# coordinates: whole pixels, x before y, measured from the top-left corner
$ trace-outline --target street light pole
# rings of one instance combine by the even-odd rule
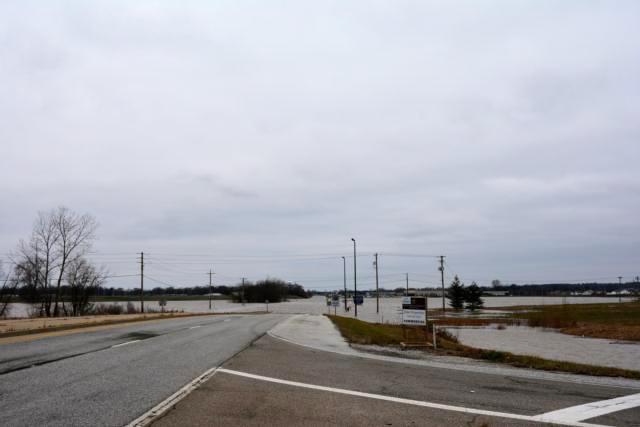
[[[405,295],[409,296],[409,274],[407,273],[405,273],[406,279],[406,293]]]
[[[347,310],[347,297],[348,299],[347,293],[346,274],[346,260],[345,256],[342,256],[343,264],[343,270],[344,290],[344,305],[345,313]]]
[[[378,267],[378,253],[375,253],[375,262],[374,260],[376,279],[376,313],[379,313],[379,288]]]
[[[213,309],[212,308],[212,277],[213,273],[211,269],[210,270],[208,274],[209,274],[209,310]]]
[[[622,286],[621,283],[622,276],[618,276],[619,282],[618,293],[619,299],[619,303],[621,303],[621,289],[622,291],[621,286]]]
[[[357,319],[357,278],[356,257],[356,240],[353,238],[350,239],[353,241],[354,257],[353,263],[354,265],[354,300],[355,316]]]
[[[444,256],[439,256],[440,260],[440,264],[439,269],[441,275],[442,295],[442,307],[443,317],[445,314],[446,309],[445,304],[445,298],[444,277]]]

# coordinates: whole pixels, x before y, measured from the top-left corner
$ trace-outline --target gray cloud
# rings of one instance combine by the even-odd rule
[[[5,253],[27,234],[37,211],[62,204],[94,214],[102,225],[96,248],[103,253],[189,253],[225,256],[248,254],[349,254],[351,236],[357,237],[363,252],[448,254],[452,270],[467,280],[501,278],[560,280],[638,275],[640,186],[638,109],[640,96],[640,7],[633,1],[615,3],[501,1],[411,2],[215,2],[27,2],[0,4],[0,232],[0,243]],[[336,260],[307,262],[239,263],[221,267],[230,277],[275,275],[325,286],[341,285],[341,266]],[[383,263],[389,275],[411,270],[428,282],[438,275],[433,260],[388,258]],[[113,271],[135,268],[135,258],[130,266],[104,256]],[[184,278],[167,264],[163,273],[167,281]],[[200,265],[182,265],[195,278]]]

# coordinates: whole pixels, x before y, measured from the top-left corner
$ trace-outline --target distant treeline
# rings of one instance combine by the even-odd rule
[[[239,302],[279,302],[286,301],[288,296],[307,298],[311,296],[311,292],[306,292],[301,285],[288,283],[278,279],[268,279],[255,282],[255,284],[251,282],[246,282],[235,288],[233,293],[231,294],[234,301]]]
[[[210,287],[206,286],[182,287],[178,288],[174,287],[156,287],[144,290],[144,296],[203,296],[211,293],[224,295],[240,302],[243,291],[245,302],[263,302],[266,298],[273,302],[284,300],[288,297],[308,298],[312,294],[306,291],[301,285],[289,283],[279,279],[266,279],[255,283],[246,281],[244,286],[240,283],[231,286],[223,285]],[[100,286],[95,291],[95,296],[100,297],[130,297],[134,299],[138,298],[140,294],[140,288],[126,289],[122,288],[104,287]]]
[[[617,292],[619,289],[640,291],[640,282],[628,282],[623,284],[613,283],[593,283],[571,284],[556,283],[548,284],[503,285],[494,287],[484,287],[483,290],[508,291],[511,296],[530,296],[553,295],[565,295],[573,293],[582,293],[590,291],[594,294],[605,294],[609,292]]]
[[[278,279],[267,279],[254,283],[246,281],[244,286],[245,298],[245,302],[263,302],[267,299],[273,302],[284,300],[288,297],[308,298],[312,294],[306,291],[301,285],[288,283]],[[210,287],[206,286],[180,287],[156,287],[144,290],[144,296],[203,296],[211,293],[224,295],[236,299],[240,302],[243,286],[239,283],[231,286],[223,285]],[[140,288],[133,288],[129,289],[99,286],[95,291],[95,296],[100,297],[130,297],[136,300],[140,294]],[[262,297],[269,295],[272,298],[264,298]]]

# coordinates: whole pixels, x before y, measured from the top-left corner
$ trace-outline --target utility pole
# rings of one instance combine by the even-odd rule
[[[445,304],[445,297],[444,276],[444,260],[445,256],[440,255],[442,256],[439,256],[440,259],[440,263],[439,270],[441,274],[442,295],[442,305],[443,317],[446,309]]]
[[[621,285],[622,276],[618,276],[619,282],[618,293],[619,299],[619,303],[621,303],[621,293],[622,283]]]
[[[378,266],[378,253],[373,254],[375,255],[374,267],[375,265],[376,283],[376,313],[379,313],[379,287]]]
[[[247,279],[243,277],[242,279],[241,296],[241,302],[244,306],[244,301],[245,297],[244,292],[245,294],[245,279]]]
[[[140,260],[141,267],[140,272],[140,297],[141,309],[141,313],[144,313],[144,293],[143,295],[144,289],[144,253],[142,252],[139,254],[141,255]]]
[[[210,268],[209,275],[209,310],[213,309],[212,308],[212,275],[214,274]]]
[[[355,316],[357,319],[357,278],[356,257],[356,240],[353,238],[350,239],[353,241],[354,254],[354,258],[353,262],[354,266],[354,302]]]
[[[346,260],[345,256],[342,256],[343,264],[343,269],[344,289],[344,305],[345,313],[347,310],[347,297],[348,299],[347,293],[346,274]]]
[[[36,240],[35,251],[35,273],[36,271],[35,278],[35,287],[36,291],[40,291],[38,289],[39,276],[38,255],[38,244]],[[42,301],[40,307],[40,315],[42,315],[44,301]],[[46,282],[46,278],[45,276],[45,280]],[[46,288],[46,284],[45,282],[45,286]]]
[[[406,296],[410,295],[409,294],[409,274],[407,273],[405,273],[406,279]]]

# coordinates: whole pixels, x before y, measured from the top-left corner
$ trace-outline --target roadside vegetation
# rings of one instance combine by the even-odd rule
[[[437,336],[438,350],[431,349],[425,350],[433,354],[460,356],[506,364],[518,367],[596,376],[604,376],[640,379],[640,372],[636,371],[569,362],[549,360],[532,356],[516,355],[508,352],[478,349],[462,345],[452,336],[444,331],[438,331]],[[401,342],[406,340],[405,330],[413,342],[423,342],[427,344],[432,342],[432,335],[423,328],[411,327],[403,327],[399,325],[377,324],[370,323],[351,318],[328,315],[343,336],[349,343],[371,345],[399,347]]]
[[[47,212],[39,212],[30,237],[20,241],[15,251],[9,256],[13,265],[8,282],[3,287],[10,286],[13,293],[17,293],[23,300],[33,305],[38,317],[78,316],[86,314],[91,307],[90,298],[104,281],[106,276],[106,271],[91,264],[87,258],[96,237],[97,221],[90,215],[76,213],[64,207],[60,207]]]

